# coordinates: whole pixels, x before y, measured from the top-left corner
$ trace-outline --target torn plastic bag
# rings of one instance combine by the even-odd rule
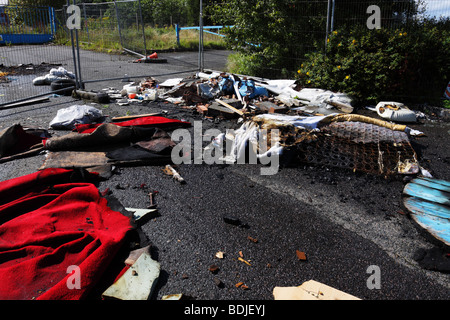
[[[85,105],[74,105],[67,108],[62,109],[58,110],[56,116],[50,123],[50,127],[54,129],[67,129],[71,130],[74,129],[76,124],[84,124],[91,123],[98,120],[103,119],[102,111],[91,106]]]
[[[207,99],[212,99],[218,96],[220,92],[220,88],[212,82],[207,82],[199,84],[198,85],[198,92],[201,97]]]
[[[50,74],[57,77],[63,77],[67,78],[74,79],[76,78],[75,74],[66,70],[65,68],[61,67],[57,68],[53,68],[51,69],[49,74]]]
[[[231,95],[235,94],[235,90],[234,88],[235,82],[233,78],[234,77],[223,75],[220,80],[219,83],[219,87],[221,91],[224,95]]]
[[[352,98],[344,93],[336,92],[338,93],[327,90],[314,88],[304,88],[297,93],[296,99],[300,100],[309,107],[304,111],[309,111],[316,112],[320,108],[320,113],[331,113],[336,112],[336,109],[345,113],[350,113],[353,111],[352,102]],[[324,110],[329,110],[329,112],[324,112]]]
[[[255,85],[254,81],[250,79],[251,80],[243,80],[241,81],[241,85],[239,89],[239,92],[242,97],[247,97],[251,99],[256,97],[259,96],[269,96],[268,91],[266,88],[259,86]]]
[[[259,83],[257,84],[265,88],[269,91],[274,93],[275,94],[279,95],[286,91],[286,92],[292,90],[295,85],[296,80],[281,79],[277,80],[269,80],[264,82],[266,83]],[[298,93],[298,90],[294,92]]]

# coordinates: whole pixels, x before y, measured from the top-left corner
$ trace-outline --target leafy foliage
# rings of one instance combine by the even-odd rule
[[[381,99],[388,100],[400,98],[404,101],[418,100],[433,97],[441,97],[449,80],[450,60],[450,20],[444,21],[426,20],[405,31],[400,29],[394,30],[383,29],[375,30],[370,30],[363,28],[334,32],[330,37],[325,52],[308,53],[305,60],[298,68],[298,82],[306,87],[318,87],[345,92],[354,96],[357,101],[364,102],[374,102]]]

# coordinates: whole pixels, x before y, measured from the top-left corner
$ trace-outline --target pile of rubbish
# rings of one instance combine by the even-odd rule
[[[294,80],[268,80],[218,72],[200,72],[188,79],[178,78],[170,79],[160,83],[155,78],[127,84],[121,90],[109,91],[111,97],[117,99],[119,104],[140,103],[147,101],[167,101],[191,110],[205,119],[217,121],[235,119],[242,122],[240,129],[232,134],[224,133],[213,140],[210,148],[215,147],[225,151],[224,141],[231,145],[232,154],[226,154],[222,159],[230,163],[243,163],[239,160],[248,155],[248,149],[257,153],[256,157],[275,153],[279,156],[288,155],[292,160],[292,153],[298,163],[307,163],[347,168],[352,170],[381,175],[406,174],[417,174],[421,168],[409,140],[411,136],[423,134],[408,127],[405,123],[418,122],[414,112],[401,103],[393,102],[380,102],[374,110],[378,115],[379,119],[354,114],[351,97],[344,93],[337,93],[321,89],[299,88]],[[271,129],[281,130],[281,136],[278,141],[259,154],[258,138],[269,129],[268,136]],[[393,120],[401,124],[392,124]]]
[[[97,260],[109,263],[132,229],[141,222],[141,218],[155,210],[154,205],[146,209],[130,208],[108,209],[114,200],[106,200],[107,192],[100,194],[90,180],[111,177],[116,166],[159,165],[164,167],[164,173],[181,183],[186,183],[173,166],[172,152],[177,145],[171,134],[175,129],[192,127],[190,122],[164,117],[161,113],[131,115],[109,119],[95,106],[78,103],[68,108],[60,109],[49,123],[49,129],[70,131],[54,137],[45,129],[26,128],[18,124],[0,131],[0,163],[45,152],[45,161],[36,173],[0,183],[0,215],[6,217],[1,227],[0,254],[13,254],[13,248],[26,248],[38,240],[42,242],[40,251],[28,251],[19,264],[13,263],[14,257],[1,263],[2,282],[0,297],[23,299],[79,299],[85,296],[95,283],[89,282],[103,271]],[[166,101],[201,116],[203,120],[216,122],[233,120],[240,128],[214,136],[204,150],[215,149],[226,163],[249,163],[251,158],[262,164],[267,164],[267,159],[276,156],[298,165],[305,164],[336,167],[383,176],[404,175],[419,175],[432,179],[431,174],[420,165],[410,139],[424,134],[406,126],[417,121],[417,115],[402,103],[381,101],[372,111],[379,117],[372,117],[355,114],[351,96],[322,89],[299,88],[294,80],[270,80],[217,72],[200,72],[191,77],[170,79],[161,82],[153,78],[127,83],[121,89],[107,88],[99,92],[71,90],[73,99],[102,103],[114,102],[119,105],[138,104]],[[151,259],[147,245],[131,252],[119,277],[103,294],[104,298],[148,300],[159,275],[159,263]],[[73,79],[74,75],[64,69],[51,69],[48,75],[35,79],[35,85],[45,85],[60,79]],[[422,199],[412,203],[409,199],[408,206],[413,211],[419,208],[421,224],[432,234],[438,233],[422,216],[434,211],[422,208]],[[297,299],[304,292],[298,288],[276,288],[274,294],[277,299]],[[444,234],[439,229],[439,238],[448,242],[448,197],[439,207],[446,224]],[[308,283],[307,286],[321,287],[333,298],[356,298],[317,283]],[[69,290],[67,283],[78,272],[83,275],[83,290]],[[22,274],[21,267],[32,271],[22,290],[18,289],[14,274]],[[59,251],[49,245],[55,236],[45,225],[63,231],[57,240],[62,245]],[[59,206],[65,205],[67,214],[55,220]],[[450,185],[444,181],[436,182],[446,193]],[[67,271],[67,265],[79,265],[82,270]],[[58,256],[55,263],[44,257],[48,254]],[[27,217],[29,223],[20,223],[20,216]],[[23,239],[17,239],[16,232],[26,235]],[[85,204],[95,202],[96,207]],[[409,198],[413,193],[405,191]],[[45,279],[56,279],[53,283]]]
[[[122,89],[108,88],[99,92],[72,90],[72,98],[100,103],[114,102],[120,105],[164,101],[192,111],[211,121],[234,120],[241,122],[241,126],[236,132],[224,133],[212,140],[209,149],[214,148],[223,153],[231,146],[232,153],[224,154],[221,159],[231,163],[245,163],[250,149],[261,163],[263,159],[275,155],[296,162],[347,168],[351,170],[387,176],[398,174],[415,174],[425,171],[418,163],[416,154],[410,143],[410,136],[423,134],[410,128],[405,124],[417,122],[416,114],[402,103],[381,101],[373,110],[379,116],[376,118],[354,114],[351,97],[347,94],[316,88],[300,88],[294,80],[271,80],[212,71],[199,73],[187,78],[173,78],[161,82],[153,78],[149,78],[125,84]],[[93,130],[106,120],[99,109],[86,105],[75,105],[60,111],[50,123],[50,128],[79,131],[82,125],[97,123],[88,134],[94,134]],[[156,119],[155,115],[145,114],[123,119],[136,121],[141,118],[139,127],[149,119]],[[60,68],[51,71],[49,75],[73,77],[69,72]],[[102,125],[95,134],[99,134],[106,128],[116,128],[119,123]],[[274,128],[281,133],[275,142],[268,138]],[[65,151],[90,151],[88,150],[68,150],[77,143],[66,143]],[[53,139],[49,139],[44,148],[54,147]],[[54,158],[54,152],[64,151],[53,148],[47,158]],[[260,148],[261,137],[267,144],[267,148]],[[145,127],[162,125],[151,121]],[[94,163],[103,163],[108,160],[97,158]],[[124,126],[136,126],[135,123],[128,123]]]

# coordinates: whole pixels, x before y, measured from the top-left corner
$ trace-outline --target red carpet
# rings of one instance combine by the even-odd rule
[[[72,170],[58,169],[47,169],[40,172],[9,180],[0,183],[0,299],[26,300],[31,299],[53,300],[80,299],[86,296],[96,283],[124,241],[125,236],[131,227],[129,218],[109,208],[106,199],[101,196],[95,185],[86,182],[78,183],[71,182]],[[67,273],[69,266],[78,266],[80,278],[80,288],[73,288],[75,274]]]
[[[151,127],[159,128],[176,127],[188,127],[192,125],[189,122],[157,116],[149,116],[147,117],[143,117],[127,121],[112,123],[118,126],[123,126],[130,127],[128,126]],[[74,130],[80,133],[92,133],[96,128],[103,124],[77,124]]]

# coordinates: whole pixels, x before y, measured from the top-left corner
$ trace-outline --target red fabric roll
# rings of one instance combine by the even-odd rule
[[[132,229],[129,218],[109,208],[106,199],[101,196],[97,188],[91,183],[73,183],[69,181],[74,171],[62,169],[47,169],[42,171],[5,181],[0,183],[0,299],[26,300],[31,299],[56,300],[76,300],[84,298],[94,286],[124,241],[127,232]],[[77,267],[77,272],[71,272],[71,266]],[[80,287],[76,286],[78,274]]]
[[[170,127],[187,127],[191,125],[189,122],[187,122],[175,119],[171,119],[163,117],[155,116],[149,116],[147,117],[143,117],[127,121],[112,123],[118,126],[130,126],[153,127],[161,128]],[[103,124],[76,124],[74,131],[77,131],[79,133],[92,133],[96,128]]]

